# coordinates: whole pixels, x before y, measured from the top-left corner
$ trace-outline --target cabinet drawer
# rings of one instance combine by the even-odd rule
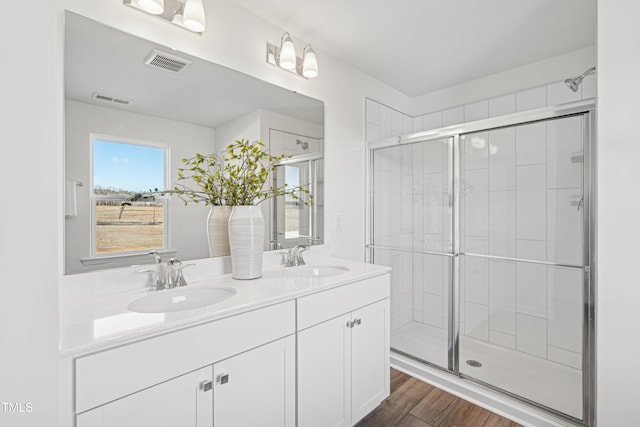
[[[283,303],[189,328],[76,359],[75,368],[76,414],[177,376],[294,333],[295,329],[295,304],[293,300]]]
[[[376,277],[360,281],[322,292],[297,299],[297,329],[302,330],[314,325],[364,306],[389,297],[390,295],[390,284],[389,273]]]

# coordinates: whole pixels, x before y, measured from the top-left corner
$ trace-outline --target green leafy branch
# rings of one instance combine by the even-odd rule
[[[219,206],[255,205],[274,197],[287,195],[294,200],[299,200],[308,205],[313,204],[313,198],[306,185],[290,186],[286,183],[281,186],[264,187],[271,173],[276,171],[279,164],[282,160],[293,157],[288,155],[273,156],[265,149],[265,145],[260,141],[251,142],[245,139],[239,139],[226,147],[222,157],[216,154],[197,154],[193,157],[181,159],[182,167],[178,169],[178,182],[173,189],[160,191],[156,189],[143,193],[136,193],[122,203],[123,208],[131,205],[131,201],[154,200],[156,196],[177,194],[185,204],[192,203]],[[308,196],[302,200],[301,194]],[[194,185],[189,186],[185,182]]]

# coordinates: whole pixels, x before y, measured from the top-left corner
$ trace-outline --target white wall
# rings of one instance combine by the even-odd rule
[[[63,168],[61,90],[62,54],[55,1],[36,0],[32,2],[13,2],[4,4],[4,11],[13,17],[29,16],[27,26],[24,19],[11,19],[3,24],[0,31],[3,40],[9,41],[2,49],[14,61],[14,65],[3,70],[0,85],[4,100],[0,125],[3,135],[1,176],[3,201],[0,211],[0,256],[4,265],[2,277],[0,304],[0,402],[32,403],[32,413],[10,413],[0,404],[0,426],[55,426],[57,409],[57,348],[58,313],[57,300],[59,275],[62,258],[62,172]]]
[[[214,151],[217,153],[224,151],[225,147],[235,141],[243,138],[252,141],[262,139],[260,122],[261,116],[260,110],[256,110],[247,114],[222,124],[216,127],[216,134],[217,138]]]
[[[640,376],[637,366],[640,343],[638,336],[638,312],[640,308],[640,276],[638,272],[638,250],[637,242],[640,238],[640,200],[638,196],[640,147],[637,101],[640,95],[640,81],[637,74],[640,69],[640,27],[636,24],[640,12],[640,3],[636,0],[603,0],[598,2],[598,167],[598,214],[597,349],[597,376],[598,392],[597,417],[599,427],[638,425],[637,399]]]
[[[192,157],[196,152],[208,153],[214,150],[215,134],[214,129],[201,126],[73,101],[66,101],[65,128],[66,175],[68,179],[84,182],[83,186],[78,188],[78,217],[65,218],[65,273],[76,273],[88,271],[94,268],[83,266],[81,258],[90,256],[89,238],[90,228],[90,146],[89,133],[95,133],[159,143],[169,146],[171,182],[177,183],[177,170],[182,164],[180,159]],[[206,235],[203,231],[209,209],[203,205],[199,206],[191,204],[187,206],[177,197],[173,196],[170,205],[171,247],[177,250],[176,256],[180,259],[190,259],[207,257],[209,252]],[[125,260],[110,266],[131,265],[131,261]]]
[[[270,142],[269,137],[270,130],[277,130],[285,132],[319,139],[323,138],[324,130],[324,125],[313,123],[271,111],[262,109],[261,112],[261,137],[263,142]],[[271,152],[276,156],[282,153]]]

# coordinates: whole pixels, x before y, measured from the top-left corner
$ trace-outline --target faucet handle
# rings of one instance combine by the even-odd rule
[[[281,255],[281,261],[280,265],[283,266],[288,267],[289,265],[289,263],[290,255],[288,251],[281,251],[276,253],[276,255]]]
[[[156,291],[164,289],[165,284],[161,281],[159,272],[155,269],[146,269],[142,270],[138,270],[138,273],[151,273],[154,280],[155,285],[151,284],[151,289]]]
[[[302,256],[302,252],[309,250],[310,247],[308,245],[300,244],[302,245],[298,245],[295,247],[297,259],[296,260],[297,265],[305,265],[305,262]]]
[[[173,288],[178,285],[178,272],[182,263],[181,261],[175,258],[172,258],[167,261],[166,266],[166,283],[168,288]]]
[[[183,274],[183,269],[192,266],[196,264],[181,264],[177,269],[176,267],[174,280],[175,286],[181,287],[182,286],[186,286],[187,284]]]
[[[170,266],[178,266],[182,265],[182,261],[176,258],[171,258],[167,261],[167,265]]]
[[[162,259],[158,251],[157,250],[153,250],[153,251],[148,252],[148,254],[154,257],[155,264],[160,264],[162,263]]]
[[[268,243],[275,245],[275,249],[283,249],[283,246],[281,242],[277,240],[270,240],[270,242]]]

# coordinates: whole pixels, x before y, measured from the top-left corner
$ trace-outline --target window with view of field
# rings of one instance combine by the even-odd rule
[[[95,256],[142,252],[147,252],[154,249],[166,249],[168,245],[167,224],[168,198],[163,196],[141,200],[127,205],[123,205],[133,194],[166,188],[167,166],[167,147],[163,145],[129,140],[94,136],[92,140],[92,200],[93,252]]]

